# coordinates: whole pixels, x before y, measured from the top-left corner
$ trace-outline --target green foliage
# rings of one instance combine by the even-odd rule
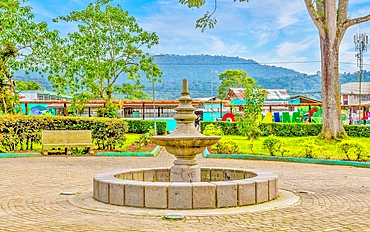
[[[307,144],[308,143],[314,144],[320,148],[313,151],[313,155],[315,158],[326,159],[341,159],[345,158],[344,153],[339,152],[337,145],[340,143],[337,141],[326,141],[321,139],[317,136],[310,136],[308,137],[277,137],[282,143],[282,145],[276,149],[276,156],[302,157],[306,156],[306,152],[302,148],[301,144],[308,140]],[[236,135],[224,135],[222,140],[231,140],[238,144],[239,148],[238,153],[245,154],[266,155],[270,155],[269,151],[263,148],[263,142],[268,137],[261,137],[257,139],[253,140],[246,140],[244,136]],[[362,143],[363,145],[370,144],[370,138],[350,138],[353,140]],[[361,155],[361,161],[370,160],[370,156],[366,152]],[[253,143],[253,152],[251,149],[252,141]],[[216,153],[212,148],[211,151],[212,153]],[[367,151],[369,148],[367,145]]]
[[[221,137],[221,140],[212,146],[212,148],[216,153],[221,154],[232,154],[237,153],[239,152],[239,148],[238,144],[234,141],[229,139],[222,139]]]
[[[16,89],[17,91],[30,90],[36,90],[45,89],[45,88],[42,84],[37,82],[33,80],[30,81],[16,80]]]
[[[280,143],[280,140],[274,136],[273,135],[269,135],[263,142],[263,148],[268,150],[271,156],[275,156],[276,152],[278,148],[278,144]]]
[[[182,4],[186,4],[189,8],[193,8],[194,7],[199,8],[203,5],[205,4],[205,0],[180,0],[178,1]]]
[[[85,108],[85,104],[88,103],[91,97],[91,95],[92,94],[83,92],[75,95],[75,96],[72,100],[71,105],[67,107],[68,115],[71,115],[76,116],[78,112],[79,114],[80,112],[82,113]],[[98,115],[100,111],[104,111],[104,112],[108,110],[108,108],[104,108],[104,109],[99,108],[98,111]],[[105,116],[100,116],[103,117]],[[113,118],[112,116],[111,118]]]
[[[303,148],[299,151],[302,153],[303,157],[308,158],[316,158],[317,155],[322,153],[322,148],[315,143],[315,140],[311,139],[308,139],[301,143],[300,143],[299,147]]]
[[[370,137],[370,128],[369,126],[357,125],[344,125],[344,128],[348,136],[353,137]]]
[[[215,11],[214,11],[211,13],[207,11],[204,15],[204,16],[196,20],[196,28],[200,28],[202,33],[207,27],[210,28],[214,28],[217,22],[217,20],[214,16],[213,18],[212,16]]]
[[[272,135],[269,135],[263,142],[263,148],[268,150],[271,156],[275,156],[278,152],[282,155],[280,156],[284,156],[284,153],[289,151],[285,148],[285,143],[283,142],[278,138]]]
[[[215,127],[220,129],[221,130],[223,135],[234,135],[238,134],[237,130],[236,123],[225,122],[221,121],[215,121],[217,122],[211,121],[203,121],[205,120],[201,121],[200,128],[203,133],[204,133],[205,128],[210,124],[215,124]]]
[[[218,97],[223,100],[226,96],[230,88],[245,88],[248,86],[255,86],[256,84],[255,80],[253,78],[249,77],[247,73],[245,71],[241,70],[230,70],[230,69],[226,71],[219,74],[219,79],[221,82],[218,88]]]
[[[15,151],[20,150],[33,149],[35,144],[41,144],[41,130],[91,130],[93,141],[98,147],[98,149],[115,149],[116,146],[120,146],[125,140],[125,134],[127,130],[127,124],[125,121],[118,119],[96,118],[61,117],[37,116],[25,116],[18,115],[14,116],[4,116],[0,117],[0,143],[1,150],[6,151]]]
[[[213,126],[215,125],[213,124],[208,124],[202,132],[204,135],[209,136],[222,136],[223,134],[222,130],[221,129],[221,128]]]
[[[261,119],[260,121],[263,106],[265,100],[267,96],[267,92],[262,90],[260,86],[256,84],[253,78],[248,78],[244,83],[244,98],[245,102],[243,106],[242,114],[236,114],[237,127],[240,134],[245,136],[249,139],[253,139],[257,138],[260,134],[260,129],[259,125],[261,124]]]
[[[137,150],[137,151],[141,151],[144,146],[148,144],[149,144],[150,140],[150,136],[153,136],[154,134],[154,129],[152,128],[150,128],[150,130],[142,135],[143,136],[140,136],[137,142],[138,143]]]
[[[249,140],[248,148],[250,149],[252,155],[253,154],[254,155],[255,154],[254,149],[254,140],[252,139]]]
[[[110,102],[109,102],[104,106],[106,107],[99,108],[97,112],[97,117],[117,118],[118,118],[118,106]]]
[[[206,28],[214,28],[217,22],[216,18],[211,18],[212,15],[216,12],[217,6],[217,1],[215,1],[214,4],[214,9],[211,13],[207,11],[204,15],[204,16],[196,20],[196,28],[200,28],[203,33],[205,29]],[[205,4],[205,0],[179,0],[180,3],[183,4],[187,5],[190,8],[199,8]],[[239,0],[239,2],[247,2],[250,0]],[[234,2],[236,1],[238,0],[234,0]]]
[[[354,160],[359,161],[365,159],[366,161],[366,156],[368,153],[365,146],[361,143],[356,141],[348,140],[344,140],[339,143],[337,149],[338,147],[339,152],[343,153],[349,161],[350,160]]]
[[[320,134],[322,128],[322,124],[317,124],[313,123],[309,124],[305,123],[262,123],[260,129],[261,127],[261,135],[264,136],[272,135],[279,136],[287,137],[302,136],[316,136]]]
[[[200,28],[203,33],[207,27],[210,28],[214,28],[217,22],[217,18],[211,16],[216,12],[216,6],[217,2],[215,0],[215,4],[213,12],[211,12],[211,13],[207,11],[204,15],[204,16],[196,20],[196,28]],[[190,8],[199,8],[205,4],[205,0],[179,0],[180,3],[183,4],[187,5]]]
[[[110,102],[114,97],[114,92],[117,92],[138,98],[138,95],[143,88],[140,81],[142,73],[150,80],[158,81],[162,73],[157,66],[153,62],[153,58],[149,53],[145,53],[140,49],[149,49],[158,43],[158,36],[154,33],[150,33],[145,31],[139,26],[134,17],[129,16],[128,12],[123,10],[120,5],[112,6],[109,0],[97,0],[96,2],[90,3],[86,9],[79,11],[72,11],[68,16],[61,16],[53,21],[57,22],[61,20],[68,23],[77,24],[78,30],[68,34],[67,38],[55,42],[47,55],[49,58],[47,67],[49,74],[49,80],[53,82],[53,86],[59,93],[63,93],[67,88],[71,94],[83,92],[87,92],[92,99],[102,99]],[[107,103],[107,109],[99,114],[114,117],[114,113]],[[122,87],[117,85],[119,79],[124,79]],[[130,85],[135,86],[130,89]],[[135,95],[132,91],[136,91]]]
[[[152,128],[153,128],[154,123],[153,120],[132,120],[124,119],[124,120],[127,124],[129,133],[144,134],[148,132]],[[156,121],[157,134],[160,135],[165,135],[167,132],[166,127],[167,129],[167,122],[163,121]]]
[[[309,124],[307,123],[260,123],[259,127],[261,131],[261,136],[267,136],[272,135],[286,137],[316,136],[320,134],[322,129],[322,124],[314,123]],[[243,135],[238,131],[237,123],[233,122],[226,122],[220,121],[216,122],[212,121],[202,121],[201,125],[201,129],[203,132],[208,124],[214,124],[221,129],[224,135]],[[347,135],[351,137],[370,137],[370,127],[366,126],[358,125],[344,125]]]
[[[23,6],[24,0],[9,2],[1,4],[0,11],[0,101],[0,109],[4,114],[8,113],[15,114],[17,110],[14,109],[19,106],[19,98],[17,92],[15,92],[13,77],[14,71],[19,70],[23,70],[37,72],[37,71],[41,72],[43,68],[43,61],[42,57],[45,52],[46,44],[58,36],[58,31],[49,31],[45,22],[37,23],[33,22],[34,16],[31,11],[31,7],[27,6]]]
[[[115,86],[114,87],[114,91],[118,93],[123,95],[123,98],[127,99],[138,100],[146,100],[150,99],[150,95],[145,92],[144,93],[145,86],[139,82],[135,85],[134,85],[127,83],[123,83],[121,87]]]

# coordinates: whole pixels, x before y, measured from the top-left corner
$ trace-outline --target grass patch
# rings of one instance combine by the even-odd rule
[[[121,150],[124,151],[126,151],[127,147],[128,147],[137,141],[138,141],[138,139],[143,135],[141,134],[136,134],[130,133],[126,133],[125,136],[126,140],[125,138],[124,144],[121,146]]]
[[[326,141],[315,136],[299,137],[281,137],[275,136],[284,144],[283,147],[288,151],[284,153],[284,156],[297,157],[305,157],[306,152],[305,148],[311,144],[313,145],[313,154],[314,158],[325,159],[333,159],[346,160],[347,158],[343,152],[338,149],[338,144],[342,141]],[[243,154],[270,155],[268,150],[263,147],[263,141],[267,139],[267,137],[260,137],[257,139],[253,140],[253,153],[250,147],[251,141],[242,136],[232,135],[227,135],[222,137],[224,139],[231,140],[237,143],[239,147],[239,152]],[[369,160],[369,155],[370,155],[367,151],[370,150],[370,138],[356,138],[350,137],[345,140],[355,141],[360,143],[366,147],[366,152],[362,155],[362,160]],[[281,156],[278,152],[276,156]]]

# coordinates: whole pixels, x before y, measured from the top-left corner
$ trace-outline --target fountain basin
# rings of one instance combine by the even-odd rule
[[[193,166],[197,164],[196,160],[194,159],[197,154],[201,154],[204,151],[205,147],[212,145],[216,143],[220,140],[221,136],[206,136],[202,135],[190,137],[188,136],[176,136],[170,135],[168,136],[154,136],[150,137],[151,141],[158,145],[165,147],[166,151],[171,154],[172,154],[177,158],[174,162],[175,165]]]
[[[174,136],[168,135],[170,136],[151,136],[150,139],[157,144],[161,146],[182,147],[182,148],[195,147],[204,147],[215,144],[216,143],[221,139],[221,136],[191,136],[193,137],[185,136]]]
[[[278,196],[278,176],[270,172],[241,169],[231,169],[215,167],[201,167],[201,182],[169,182],[170,178],[170,168],[161,168],[151,169],[145,168],[119,171],[100,174],[96,175],[93,180],[93,197],[97,200],[104,203],[123,206],[165,209],[197,209],[235,207],[257,204],[273,200]]]

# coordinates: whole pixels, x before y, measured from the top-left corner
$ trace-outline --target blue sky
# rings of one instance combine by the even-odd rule
[[[307,12],[303,0],[292,0],[288,1],[276,0],[251,0],[241,3],[230,0],[218,0],[218,7],[215,15],[218,21],[215,29],[208,29],[203,33],[195,27],[195,21],[207,11],[213,11],[213,0],[206,1],[206,5],[199,9],[190,9],[174,0],[113,0],[112,5],[120,4],[124,10],[128,11],[130,15],[135,17],[139,24],[144,30],[157,33],[161,43],[150,50],[151,54],[159,54],[196,55],[200,54],[234,56],[254,60],[260,63],[289,68],[302,72],[310,74],[320,71],[320,54],[318,32]],[[36,21],[47,21],[51,29],[58,29],[63,35],[76,29],[75,25],[67,24],[63,22],[56,24],[51,22],[52,18],[62,15],[67,15],[70,11],[84,9],[91,0],[30,0],[26,3],[32,6]],[[366,22],[348,29],[342,42],[340,52],[340,72],[353,72],[358,70],[356,62],[353,36],[360,31],[370,35],[370,22]],[[370,0],[350,0],[349,13],[350,18],[353,18],[370,14]],[[364,53],[364,69],[370,70],[370,49]]]

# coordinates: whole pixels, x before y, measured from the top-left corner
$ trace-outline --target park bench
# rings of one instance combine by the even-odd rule
[[[88,147],[90,154],[94,154],[94,145],[92,142],[92,136],[90,130],[42,130],[42,139],[41,137],[42,145],[42,154],[47,156],[49,148],[64,148],[67,155],[71,155],[71,148],[80,147]]]

